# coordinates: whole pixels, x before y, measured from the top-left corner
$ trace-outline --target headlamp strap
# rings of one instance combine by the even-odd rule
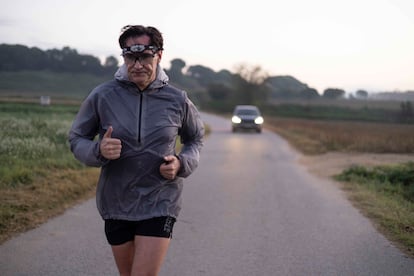
[[[122,49],[122,54],[131,53],[141,53],[146,50],[150,50],[154,53],[155,53],[160,50],[162,50],[162,48],[158,48],[158,47],[152,45],[148,45],[136,44],[137,45],[133,45],[129,47],[127,47]]]

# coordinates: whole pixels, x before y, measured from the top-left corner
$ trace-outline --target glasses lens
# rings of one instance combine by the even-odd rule
[[[139,56],[138,60],[139,60],[141,64],[150,64],[152,61],[154,57],[154,55],[150,54],[143,54]]]
[[[126,63],[131,64],[135,64],[137,60],[141,65],[144,65],[152,63],[154,56],[153,54],[145,53],[137,55],[129,54],[125,54],[123,55]]]
[[[135,63],[136,57],[134,55],[130,54],[124,54],[123,56],[126,63],[131,64],[131,63]]]

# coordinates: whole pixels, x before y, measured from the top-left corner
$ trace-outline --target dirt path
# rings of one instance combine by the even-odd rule
[[[330,178],[334,175],[341,173],[344,169],[348,168],[352,165],[361,165],[369,167],[379,165],[396,164],[404,162],[414,161],[414,154],[382,154],[360,153],[349,153],[331,152],[326,154],[311,156],[302,156],[299,160],[300,163],[308,168],[309,172],[323,178]]]

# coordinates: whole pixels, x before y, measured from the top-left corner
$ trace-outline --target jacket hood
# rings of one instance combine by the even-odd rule
[[[156,79],[150,84],[149,88],[158,88],[163,86],[167,84],[169,80],[168,76],[159,64],[157,65],[156,74]],[[122,64],[114,75],[115,79],[119,80],[120,81],[127,82],[131,83],[131,82],[128,77],[127,67],[126,64]]]

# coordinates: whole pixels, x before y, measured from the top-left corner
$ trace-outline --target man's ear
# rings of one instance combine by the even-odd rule
[[[162,57],[162,55],[163,51],[158,51],[157,53],[159,57],[158,63],[161,61]]]

